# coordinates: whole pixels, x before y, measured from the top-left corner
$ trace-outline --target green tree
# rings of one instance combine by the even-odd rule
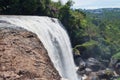
[[[39,4],[39,0],[0,0],[1,13],[4,14],[33,14],[37,9],[39,5],[38,2]]]

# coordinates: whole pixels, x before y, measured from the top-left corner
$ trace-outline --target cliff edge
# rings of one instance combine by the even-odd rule
[[[60,80],[60,75],[59,75],[57,70],[54,68],[53,64],[50,59],[47,52],[42,43],[38,38],[36,34],[33,33],[22,28],[16,27],[15,26],[5,22],[2,22],[1,20],[0,25],[0,80]]]

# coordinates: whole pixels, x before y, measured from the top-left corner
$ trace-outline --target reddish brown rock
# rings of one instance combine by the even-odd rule
[[[43,45],[36,35],[33,33],[29,31],[19,28],[4,28],[0,27],[0,80],[60,80],[60,77],[58,73],[54,67],[49,57],[48,58],[48,54]]]

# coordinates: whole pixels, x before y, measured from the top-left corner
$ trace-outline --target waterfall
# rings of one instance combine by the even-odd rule
[[[46,17],[30,16],[9,16],[5,15],[7,16],[0,16],[0,20],[6,21],[12,24],[17,26],[22,27],[37,34],[40,39],[48,52],[48,54],[54,65],[57,70],[63,79],[64,78],[70,80],[78,80],[77,75],[75,69],[71,47],[70,41],[68,36],[64,28],[60,22],[59,21],[59,20],[52,18]]]

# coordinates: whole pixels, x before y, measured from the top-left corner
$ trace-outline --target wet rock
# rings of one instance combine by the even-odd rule
[[[77,71],[78,74],[83,76],[84,74],[88,75],[93,71],[89,68],[86,68],[86,66],[82,65],[80,66],[79,67]]]
[[[87,75],[86,79],[83,80],[100,80],[95,72],[91,72],[91,74]]]
[[[114,74],[113,72],[115,71],[112,70],[107,68],[106,70],[101,70],[96,73],[100,80],[104,79],[107,80],[111,80],[113,78]]]
[[[97,59],[93,58],[88,58],[88,60],[86,62],[86,67],[89,68],[94,72],[94,71],[98,71],[105,68],[104,67],[102,64],[103,63],[100,63]]]
[[[82,59],[79,64],[79,67],[77,71],[78,74],[81,75],[85,74],[86,72],[85,67],[86,69],[86,64]]]
[[[109,67],[114,69],[119,76],[120,74],[120,59],[114,59],[112,57],[110,62]]]
[[[120,75],[120,62],[118,63],[116,63],[115,68],[116,73]]]
[[[89,68],[87,68],[85,69],[86,73],[84,74],[88,75],[93,71]]]
[[[84,62],[82,58],[79,56],[74,56],[74,59],[76,66],[80,66],[81,63]]]

